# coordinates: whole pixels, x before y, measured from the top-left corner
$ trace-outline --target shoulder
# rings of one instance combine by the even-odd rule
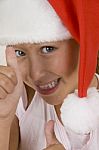
[[[90,87],[97,87],[95,88],[99,89],[99,76],[96,72],[91,82]]]
[[[17,117],[15,114],[15,116],[12,123],[11,127],[10,136],[9,146],[9,150],[17,150],[19,145],[19,139],[20,135],[19,132],[20,134],[19,129],[19,122]]]
[[[97,89],[99,89],[99,74],[95,73],[95,74],[97,81]]]

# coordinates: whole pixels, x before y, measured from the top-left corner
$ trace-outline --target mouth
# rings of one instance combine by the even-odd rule
[[[47,95],[54,93],[57,89],[59,85],[60,79],[59,77],[58,79],[56,79],[47,83],[42,85],[37,85],[36,88],[37,86],[37,90],[40,94]]]

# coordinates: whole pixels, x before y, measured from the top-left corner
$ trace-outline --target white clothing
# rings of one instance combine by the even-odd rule
[[[43,100],[37,92],[36,92],[34,97],[29,106],[27,110],[25,110],[26,100],[26,93],[24,90],[24,94],[22,98],[20,98],[19,103],[17,109],[17,113],[16,113],[19,120],[20,131],[21,135],[21,139],[20,150],[43,150],[46,146],[46,141],[44,131],[44,127],[46,122],[48,122],[48,120],[54,120],[55,122],[55,133],[57,138],[64,146],[66,150],[99,150],[99,122],[97,129],[91,133],[90,132],[90,136],[88,135],[79,135],[67,129],[67,131],[64,127],[60,122],[57,117],[54,107],[55,106],[50,105],[43,101]]]

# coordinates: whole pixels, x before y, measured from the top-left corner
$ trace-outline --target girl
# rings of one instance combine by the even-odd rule
[[[61,144],[59,149],[74,150],[92,150],[90,149],[98,150],[99,144],[99,120],[98,101],[99,97],[98,88],[98,77],[95,73],[96,57],[99,46],[98,41],[93,39],[93,43],[90,43],[90,34],[89,30],[83,22],[83,8],[89,12],[91,6],[97,6],[95,2],[89,3],[88,7],[81,7],[81,3],[73,2],[75,1],[67,2],[62,0],[61,2],[50,0],[51,1],[43,0],[38,0],[34,1],[28,0],[16,0],[3,0],[0,5],[0,45],[7,45],[6,54],[6,58],[8,66],[6,67],[1,66],[0,71],[0,99],[1,97],[0,106],[0,117],[1,149],[4,150],[8,149],[9,138],[9,134],[11,130],[10,143],[10,149],[33,150],[41,150],[49,146],[49,148],[55,148],[59,144],[52,142],[55,145],[51,146],[48,137],[48,130],[44,130],[46,121],[52,120],[56,123],[49,122],[48,126],[51,132],[53,132],[53,127],[57,138]],[[92,48],[95,43],[95,51],[92,52],[93,58],[89,57],[90,53],[90,44]],[[88,12],[88,26],[92,19]],[[97,38],[97,32],[92,33],[93,37]],[[94,22],[94,25],[99,25],[98,22]],[[85,36],[86,30],[88,31],[86,37]],[[82,5],[86,5],[85,1]],[[75,24],[73,22],[75,17]],[[79,24],[82,26],[75,26]],[[67,30],[70,29],[71,33]],[[80,39],[78,38],[80,33]],[[45,138],[45,132],[47,136]],[[62,10],[60,7],[61,3]],[[79,73],[79,79],[78,76],[78,71]],[[70,8],[72,8],[70,13]],[[14,116],[16,111],[16,116]]]

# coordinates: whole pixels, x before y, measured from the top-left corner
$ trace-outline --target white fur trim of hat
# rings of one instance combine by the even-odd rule
[[[71,35],[69,31],[65,28],[60,19],[52,7],[47,0],[1,0],[0,3],[0,43],[1,45],[5,45],[21,43],[29,43],[27,42],[34,43],[50,41],[56,41],[66,39],[70,39],[71,37]]]
[[[61,118],[63,123],[65,127],[65,129],[69,129],[76,133],[81,134],[87,134],[96,129],[99,122],[99,94],[98,90],[94,87],[90,87],[92,88],[89,88],[87,93],[87,97],[80,98],[78,97],[78,93],[77,89],[74,93],[68,95],[67,98],[64,99],[64,103],[62,104],[61,111]]]

